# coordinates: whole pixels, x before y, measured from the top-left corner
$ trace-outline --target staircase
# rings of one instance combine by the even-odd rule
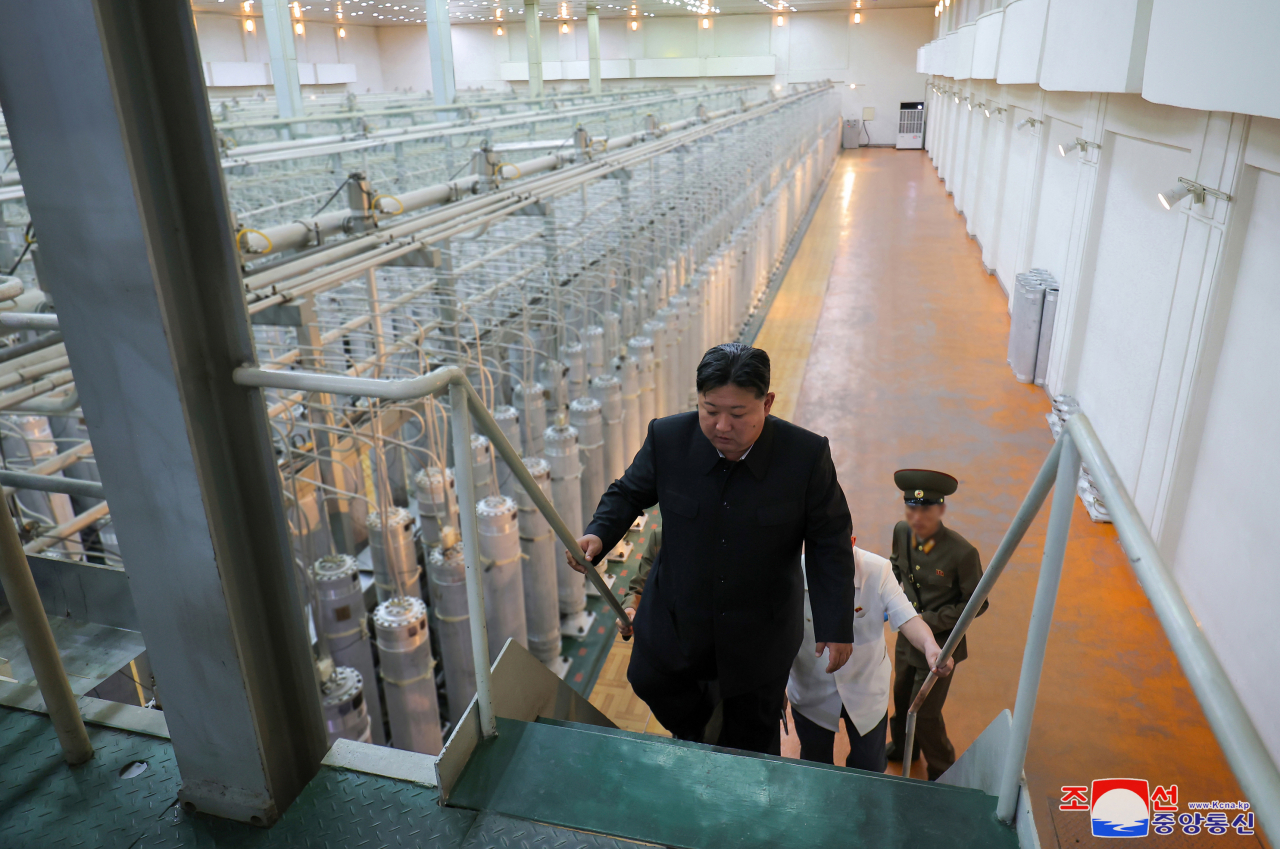
[[[465,718],[439,761],[441,795],[446,805],[659,846],[711,849],[849,847],[1019,847],[1019,833],[1035,829],[1012,829],[995,819],[996,797],[976,788],[929,782],[716,747],[619,730],[515,644],[509,642],[493,671],[497,734],[486,738],[478,734],[478,724]]]

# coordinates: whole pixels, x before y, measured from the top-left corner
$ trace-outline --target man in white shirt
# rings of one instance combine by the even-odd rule
[[[887,765],[886,736],[892,670],[885,643],[883,624],[887,618],[892,630],[898,630],[925,656],[929,666],[941,676],[949,675],[954,665],[950,659],[942,669],[935,666],[941,651],[933,635],[894,578],[890,560],[855,547],[854,643],[849,661],[834,673],[826,673],[827,662],[816,656],[812,617],[806,592],[804,642],[792,666],[787,687],[796,732],[801,744],[800,759],[833,764],[835,734],[843,717],[850,742],[850,751],[845,766],[883,773]]]

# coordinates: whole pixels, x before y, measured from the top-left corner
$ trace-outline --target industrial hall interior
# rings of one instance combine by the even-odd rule
[[[1061,849],[1280,845],[1280,650],[1270,621],[1279,607],[1280,370],[1272,363],[1280,317],[1280,16],[1270,0],[44,0],[0,9],[0,849],[268,849],[641,849]]]

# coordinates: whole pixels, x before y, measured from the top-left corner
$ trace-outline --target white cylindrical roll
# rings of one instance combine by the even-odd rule
[[[605,487],[603,423],[600,402],[593,398],[585,397],[574,400],[570,405],[570,423],[579,431],[579,454],[583,470],[581,478],[582,508],[582,528],[588,526]]]
[[[463,549],[460,542],[448,548],[437,547],[431,551],[427,562],[428,584],[431,600],[431,611],[440,648],[445,677],[445,691],[448,702],[448,716],[451,721],[457,722],[475,694],[475,670],[471,642]]]
[[[624,412],[621,381],[615,375],[603,375],[594,379],[591,385],[592,395],[601,405],[604,445],[604,487],[606,488],[624,472],[625,431]]]
[[[519,412],[524,457],[541,456],[544,450],[543,435],[546,428],[546,391],[542,383],[535,382],[528,384],[517,384],[513,392],[513,404]]]
[[[493,412],[494,418],[504,435],[518,454],[522,454],[519,414],[515,407],[502,405],[495,408]],[[519,486],[512,471],[499,454],[495,451],[498,474],[498,489],[501,494],[514,498],[515,492]]]
[[[445,526],[458,527],[456,493],[452,470],[441,470],[436,467],[428,467],[416,473],[414,480],[420,520],[421,537],[426,548],[439,544],[441,528]]]
[[[332,675],[321,687],[323,713],[330,747],[339,739],[371,743],[371,725],[364,696],[364,679],[356,669],[337,665]]]
[[[628,341],[628,348],[637,365],[639,418],[637,424],[640,434],[646,432],[650,421],[656,417],[654,358],[655,342],[650,336],[637,336]],[[624,393],[625,391],[625,374],[624,376]]]
[[[549,667],[560,657],[561,645],[557,575],[553,534],[545,518],[535,506],[532,499],[521,486],[517,492],[518,520],[521,548],[525,558],[523,566],[523,580],[528,646],[531,653]],[[525,466],[548,498],[552,498],[550,465],[543,458],[524,458]]]
[[[552,500],[557,512],[576,539],[582,534],[581,466],[578,447],[578,431],[571,426],[551,426],[544,433],[545,456],[551,468]],[[573,615],[585,609],[585,576],[568,566],[564,559],[564,546],[557,537],[554,556],[557,567],[560,607],[561,615]]]
[[[385,528],[380,511],[371,511],[366,518],[374,572],[377,598],[382,601],[401,595],[421,598],[420,574],[413,537],[414,518],[407,510],[394,506],[388,513],[389,518]]]
[[[643,332],[653,341],[653,377],[654,397],[653,418],[660,418],[669,414],[667,381],[671,368],[668,362],[668,328],[665,322],[655,317],[643,324]]]
[[[316,592],[315,628],[324,637],[334,664],[340,667],[352,667],[368,685],[364,696],[371,721],[370,728],[373,741],[379,744],[385,743],[381,706],[375,675],[375,669],[364,598],[359,577],[357,560],[353,557],[339,554],[322,557],[312,566],[312,576]]]
[[[396,748],[434,755],[439,753],[443,745],[427,619],[427,607],[420,598],[396,597],[378,605],[373,614],[391,734],[391,744]]]
[[[527,649],[527,629],[522,572],[522,561],[515,500],[504,496],[490,496],[477,503],[477,523],[482,561],[484,565],[483,575],[486,624],[491,664],[495,661],[509,638]]]

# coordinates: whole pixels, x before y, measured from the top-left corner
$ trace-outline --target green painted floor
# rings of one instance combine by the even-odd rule
[[[719,749],[628,732],[560,722],[526,723],[499,718],[499,735],[480,744],[450,796],[450,804],[667,846],[706,849],[810,849],[814,847],[967,847],[996,849],[1017,847],[1016,834],[995,820],[995,798],[981,792],[836,767],[822,767],[793,760],[764,756],[745,757]]]
[[[4,849],[45,849],[49,847],[84,847],[88,849],[253,849],[305,847],[309,849],[376,849],[380,847],[422,847],[426,849],[534,849],[636,849],[636,844],[517,820],[497,813],[440,807],[437,790],[406,782],[324,767],[275,826],[268,830],[185,813],[175,804],[180,781],[169,741],[90,725],[89,732],[97,753],[91,762],[74,768],[64,764],[53,728],[45,715],[0,707],[0,846]],[[136,761],[146,761],[147,769],[133,778],[121,778],[121,771]]]

